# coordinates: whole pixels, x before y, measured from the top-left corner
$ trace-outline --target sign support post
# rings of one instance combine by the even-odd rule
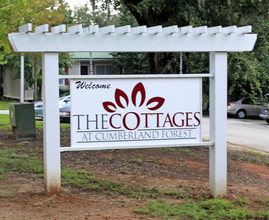
[[[214,76],[210,78],[210,141],[214,141],[214,145],[210,147],[209,178],[210,186],[210,190],[211,194],[215,197],[225,195],[227,194],[227,135],[226,131],[227,123],[227,52],[210,52],[210,73]]]
[[[24,55],[22,52],[20,59],[21,57],[20,62],[20,66],[21,64],[20,69],[20,103],[23,103],[24,101]]]
[[[61,188],[61,175],[60,152],[60,134],[59,111],[59,79],[58,81],[59,73],[59,66],[58,53],[42,53],[42,66],[43,88],[43,98],[44,102],[43,113],[44,118],[43,122],[44,158],[44,168],[45,190],[46,194],[60,194]]]

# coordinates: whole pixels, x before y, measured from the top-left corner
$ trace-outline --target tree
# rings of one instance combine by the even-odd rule
[[[17,32],[19,26],[28,23],[32,23],[34,27],[39,25],[46,24],[53,26],[60,24],[65,23],[72,21],[70,18],[70,10],[68,10],[68,4],[61,0],[41,0],[37,1],[33,0],[19,0],[15,1],[11,0],[7,0],[0,3],[0,50],[2,53],[2,58],[0,52],[0,61],[2,65],[7,63],[8,60],[11,61],[10,64],[13,68],[18,68],[17,61],[19,60],[17,55],[10,54],[12,51],[8,41],[8,33],[13,32]],[[33,54],[29,53],[25,54],[26,66],[26,75],[27,81],[26,85],[34,88],[34,100],[40,98],[42,81],[41,78],[41,61],[40,54]],[[15,73],[15,77],[19,77],[19,75]],[[16,73],[18,73],[19,69],[17,69]]]
[[[42,86],[42,63],[41,54],[39,53],[25,53],[24,77],[25,77],[25,88],[33,88],[34,92],[34,100],[40,100],[41,98]],[[13,78],[16,79],[20,77],[20,54],[18,53],[11,53],[7,56],[7,60],[10,66],[14,72]],[[61,53],[59,57],[59,74],[62,75],[66,74],[63,69],[70,67],[72,62],[72,61],[68,54],[66,53]]]
[[[106,8],[104,5],[102,8],[98,8],[95,4],[98,3],[95,1],[91,1],[93,5],[90,8],[88,4],[83,5],[85,6],[75,7],[74,14],[74,19],[75,23],[79,24],[83,24],[83,26],[88,27],[86,26],[98,24],[101,27],[109,25],[118,23],[118,15],[116,14],[111,15],[111,11],[109,11],[109,15],[104,11]]]
[[[260,96],[268,90],[269,80],[269,45],[268,41],[269,37],[269,0],[218,0],[214,1],[206,0],[192,0],[188,1],[178,0],[121,0],[120,3],[127,7],[132,14],[136,19],[139,25],[145,25],[149,26],[160,25],[166,26],[173,25],[184,26],[188,25],[199,26],[205,25],[210,26],[223,25],[221,26],[239,25],[237,26],[252,25],[254,33],[258,33],[258,39],[254,51],[241,54],[237,53],[230,53],[228,69],[229,77],[229,95],[237,97],[251,94],[256,97]],[[176,57],[179,54],[163,53],[153,53],[149,55],[150,71],[153,73],[171,73],[167,69],[174,71],[178,63]],[[195,54],[185,53],[184,58],[185,61],[184,70],[189,72],[194,70],[198,72],[208,71],[208,57],[203,54]],[[201,66],[197,68],[197,63]],[[167,68],[167,64],[172,67]],[[175,63],[170,61],[174,59]]]
[[[12,51],[8,39],[8,33],[14,32],[18,31],[18,27],[22,25],[27,23],[31,23],[35,26],[46,23],[52,26],[59,24],[63,22],[65,18],[65,14],[67,10],[68,4],[61,0],[38,0],[40,1],[32,0],[4,0],[0,2],[0,45],[1,51],[4,51],[8,53]]]

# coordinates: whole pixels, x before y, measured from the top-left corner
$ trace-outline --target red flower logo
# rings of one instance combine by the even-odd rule
[[[116,89],[115,94],[115,103],[116,101],[117,107],[113,102],[108,102],[110,101],[103,102],[103,106],[106,111],[111,113],[116,112],[118,106],[119,107],[124,109],[124,108],[128,107],[129,103],[129,99],[125,92],[119,89]],[[134,87],[131,95],[131,99],[134,106],[140,107],[145,103],[146,97],[146,92],[144,87],[142,83],[140,82]],[[150,99],[149,99],[146,104],[147,108],[152,111],[159,109],[164,103],[165,99],[161,97],[154,97]],[[137,97],[140,92],[141,98],[137,104]],[[152,107],[151,103],[156,103]],[[147,106],[151,105],[151,107]]]

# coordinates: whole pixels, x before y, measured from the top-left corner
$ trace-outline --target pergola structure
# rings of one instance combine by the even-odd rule
[[[44,120],[44,155],[45,177],[45,189],[48,194],[60,193],[61,187],[61,183],[60,152],[68,150],[60,147],[60,134],[58,100],[59,100],[59,62],[58,53],[63,52],[180,52],[209,52],[210,56],[210,72],[207,74],[193,74],[155,75],[153,77],[195,77],[200,78],[205,77],[209,77],[210,81],[210,141],[198,143],[202,145],[210,146],[210,190],[213,196],[219,196],[227,194],[227,145],[226,130],[227,108],[227,52],[235,52],[252,51],[258,35],[251,33],[252,29],[251,26],[239,27],[235,26],[223,27],[219,26],[215,27],[205,27],[207,26],[195,27],[190,26],[182,27],[173,26],[167,27],[157,26],[151,27],[141,26],[137,27],[125,26],[121,27],[109,26],[100,28],[96,25],[84,28],[80,25],[73,26],[66,29],[66,25],[61,25],[51,28],[51,33],[47,24],[36,27],[34,32],[32,32],[32,24],[27,24],[20,27],[18,33],[13,33],[9,34],[9,40],[15,52],[42,52],[43,89],[44,109],[43,108]],[[85,76],[89,78],[98,78],[98,76]],[[76,76],[62,76],[60,77],[71,78]],[[136,76],[127,76],[131,78]]]

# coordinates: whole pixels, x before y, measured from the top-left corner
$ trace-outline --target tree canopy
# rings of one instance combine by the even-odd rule
[[[32,0],[4,0],[0,2],[0,47],[2,51],[6,52],[10,52],[11,48],[8,39],[8,33],[18,31],[18,27],[22,25],[27,23],[31,23],[35,26],[41,25],[46,23],[52,26],[63,23],[65,19],[65,15],[67,10],[67,4],[62,0],[38,0],[40,1]]]
[[[188,25],[197,26],[228,26],[235,25],[239,26],[252,25],[254,33],[258,33],[258,39],[253,52],[235,53],[229,53],[228,68],[228,92],[230,97],[237,98],[244,96],[260,97],[269,91],[269,35],[269,0],[217,0],[213,1],[209,0],[191,0],[187,1],[181,0],[100,0],[90,0],[91,3],[95,2],[95,8],[98,4],[109,4],[117,10],[127,8],[127,12],[124,17],[118,19],[122,21],[127,13],[135,18],[137,25],[145,25],[150,26],[161,25],[166,26],[173,25],[184,26]],[[179,53],[148,53],[148,60],[149,68],[144,68],[151,73],[177,73],[179,68]],[[208,53],[186,53],[182,56],[184,61],[183,68],[184,72],[193,73],[197,73],[208,72]],[[122,60],[117,63],[121,65],[126,68],[130,66],[129,55],[118,54],[117,58]],[[137,65],[137,59],[133,62]]]
[[[121,3],[126,6],[136,19],[139,25],[145,25],[152,26],[161,24],[165,26],[172,25],[184,26],[188,25],[197,26],[215,26],[219,25],[224,26],[236,25],[239,26],[252,25],[254,33],[258,33],[258,39],[253,52],[235,53],[229,53],[229,60],[228,70],[229,78],[229,95],[235,98],[251,94],[253,96],[262,96],[269,88],[269,41],[269,0],[218,0],[214,1],[206,0],[192,0],[188,1],[180,0],[122,0]],[[208,71],[208,57],[200,54],[185,54],[185,70],[199,72]],[[170,54],[154,54],[149,56],[150,60],[151,70],[157,73],[165,69],[166,65],[172,60],[174,56]],[[169,65],[177,65],[176,62]]]
[[[239,26],[252,25],[254,33],[258,33],[258,38],[253,52],[235,53],[229,53],[228,60],[228,92],[230,97],[235,98],[249,95],[255,97],[259,97],[269,90],[269,35],[269,0],[217,0],[213,1],[207,0],[122,0],[89,0],[87,5],[76,7],[72,15],[66,4],[63,0],[42,0],[38,1],[32,0],[5,0],[0,3],[0,49],[0,59],[1,53],[10,51],[10,47],[7,39],[7,32],[16,31],[18,26],[25,23],[30,22],[35,25],[47,23],[53,26],[62,23],[68,24],[75,23],[81,23],[85,26],[96,24],[103,26],[113,24],[120,26],[129,24],[133,26],[142,25],[152,26],[159,25],[168,26],[173,25],[184,26],[188,25],[197,26],[228,26],[235,25]],[[178,73],[179,69],[179,53],[119,54],[113,54],[117,59],[116,66],[118,70],[134,68],[136,73]],[[208,53],[183,53],[183,73],[201,73],[209,71],[209,57]]]
[[[64,23],[70,22],[70,12],[68,9],[68,4],[61,0],[41,0],[37,1],[33,0],[5,0],[0,2],[0,65],[5,65],[8,61],[8,66],[14,70],[14,78],[19,78],[19,70],[20,63],[19,54],[12,53],[12,50],[8,40],[8,33],[18,31],[18,27],[24,24],[28,23],[32,23],[34,27],[40,25],[44,24],[48,24],[51,26],[55,26]],[[41,72],[41,55],[33,53],[34,54],[28,53],[25,56],[25,73],[26,87],[33,87],[34,91],[34,100],[39,99],[41,94],[41,87],[42,83]],[[68,65],[68,62],[63,62],[67,59],[62,60],[63,65]]]

